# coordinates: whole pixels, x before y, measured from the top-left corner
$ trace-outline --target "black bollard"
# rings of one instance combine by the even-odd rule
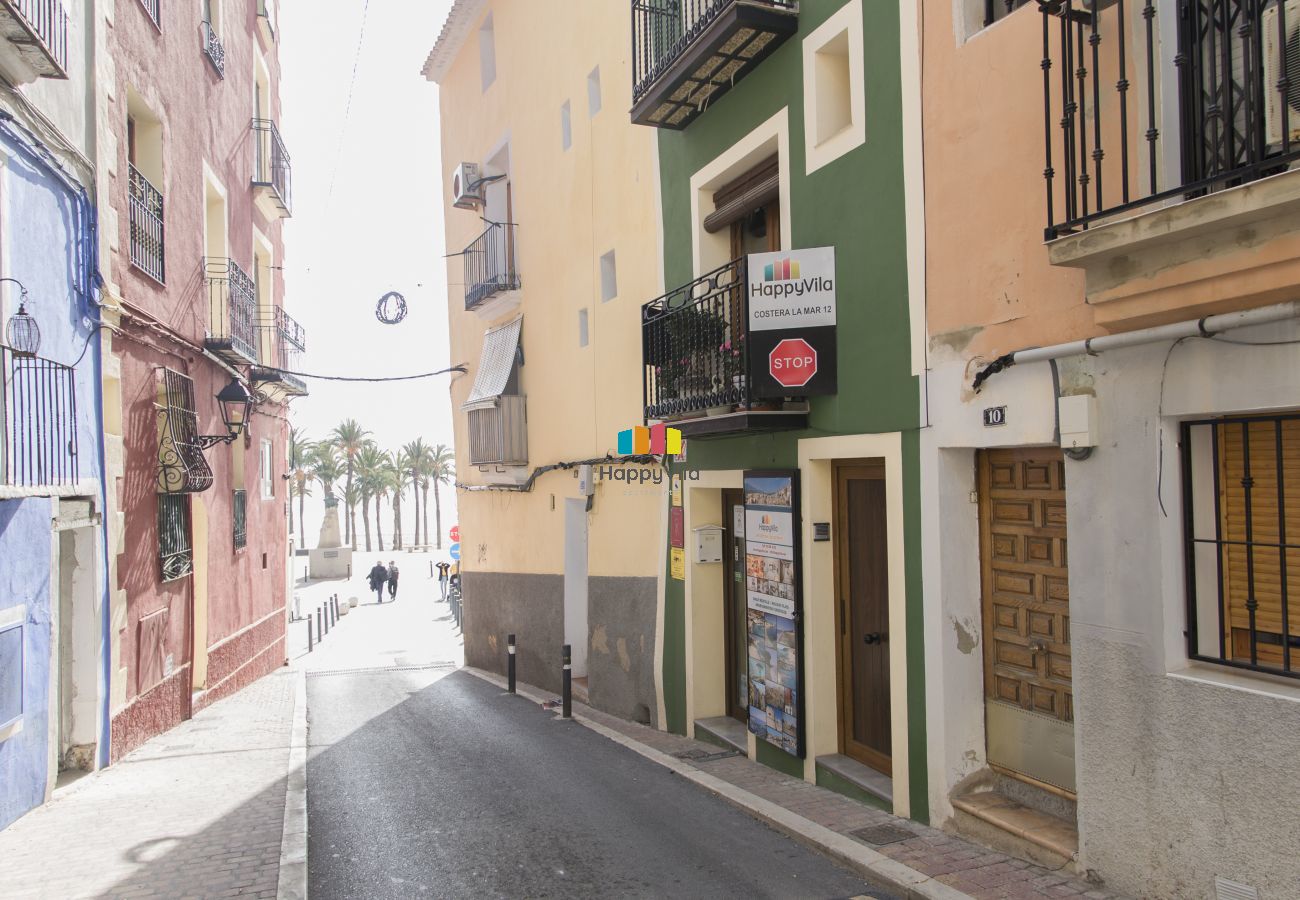
[[[317,640],[322,640],[325,633],[323,626],[323,619],[322,610],[319,606],[316,612],[317,636]]]
[[[309,654],[313,649],[313,643],[312,620],[309,614],[306,620],[307,624],[308,650]]]
[[[326,636],[329,633],[331,626],[330,624],[328,607],[323,608],[325,632]]]
[[[572,701],[571,692],[572,684],[571,661],[571,646],[565,643],[562,650],[562,716],[567,719],[572,717]]]
[[[516,693],[516,638],[515,634],[509,634],[507,639],[508,659],[508,692],[512,694]]]
[[[434,565],[431,559],[429,564],[430,574],[430,578],[434,577]]]
[[[333,597],[333,602],[335,613],[335,618],[337,622],[339,614],[339,601],[338,596],[336,593]]]

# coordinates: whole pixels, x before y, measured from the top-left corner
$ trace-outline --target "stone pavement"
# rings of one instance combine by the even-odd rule
[[[979,900],[1038,900],[1042,898],[1086,898],[1090,900],[1123,900],[1116,894],[1065,871],[1055,871],[1026,862],[939,830],[883,812],[739,756],[694,760],[689,756],[717,757],[718,746],[660,731],[604,713],[574,701],[574,717],[627,742],[672,757],[673,764],[689,767],[795,815],[768,822],[778,827],[791,822],[811,842],[821,844],[811,832],[825,830],[846,837],[946,887]],[[851,834],[858,829],[886,824],[897,826],[916,835],[905,840],[879,845],[866,844]],[[550,698],[551,694],[521,684],[519,689],[535,699]],[[469,669],[496,682],[497,676]],[[948,893],[941,886],[932,895]]]
[[[268,898],[277,897],[290,743],[299,674],[283,668],[204,710],[192,719],[150,741],[114,765],[77,782],[0,833],[0,893],[7,898],[163,898],[241,896]]]

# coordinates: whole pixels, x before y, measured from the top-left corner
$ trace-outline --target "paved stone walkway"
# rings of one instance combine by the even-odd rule
[[[852,832],[865,827],[888,824],[904,828],[917,836],[903,841],[878,846],[867,844],[871,849],[978,900],[1038,900],[1042,898],[1086,898],[1090,900],[1122,900],[1121,896],[1068,873],[1043,868],[936,829],[874,809],[828,790],[788,776],[738,755],[714,760],[694,760],[680,755],[693,751],[716,756],[719,747],[623,720],[574,702],[575,714],[677,759],[686,764],[840,834],[852,837]]]
[[[154,739],[105,770],[82,779],[0,833],[0,893],[7,898],[170,898],[236,896],[274,898],[277,894],[290,741],[298,674],[283,668],[199,713],[192,719]]]

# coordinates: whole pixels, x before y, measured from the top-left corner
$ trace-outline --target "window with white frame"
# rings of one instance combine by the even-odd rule
[[[810,173],[865,143],[865,92],[862,7],[861,0],[852,0],[804,39],[802,46],[803,57],[806,170]]]
[[[273,476],[273,457],[272,442],[267,439],[263,439],[260,444],[260,462],[259,466],[261,493],[262,499],[273,499],[275,495]]]
[[[26,617],[24,604],[0,610],[0,742],[21,732],[24,712],[23,684],[24,670],[24,625]]]
[[[610,250],[600,258],[600,277],[602,302],[606,302],[615,298],[618,292],[617,283],[617,274],[616,255],[614,250]]]

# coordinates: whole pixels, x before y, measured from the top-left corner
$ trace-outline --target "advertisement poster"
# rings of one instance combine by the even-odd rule
[[[798,579],[798,503],[797,472],[746,472],[744,477],[745,561],[749,729],[757,737],[798,758],[803,756],[802,707]]]
[[[684,580],[685,576],[685,556],[684,549],[675,547],[670,549],[670,573],[672,578],[676,580]]]
[[[747,257],[747,280],[749,329],[749,385],[755,397],[766,399],[836,394],[837,388],[837,293],[834,246],[753,254]]]

